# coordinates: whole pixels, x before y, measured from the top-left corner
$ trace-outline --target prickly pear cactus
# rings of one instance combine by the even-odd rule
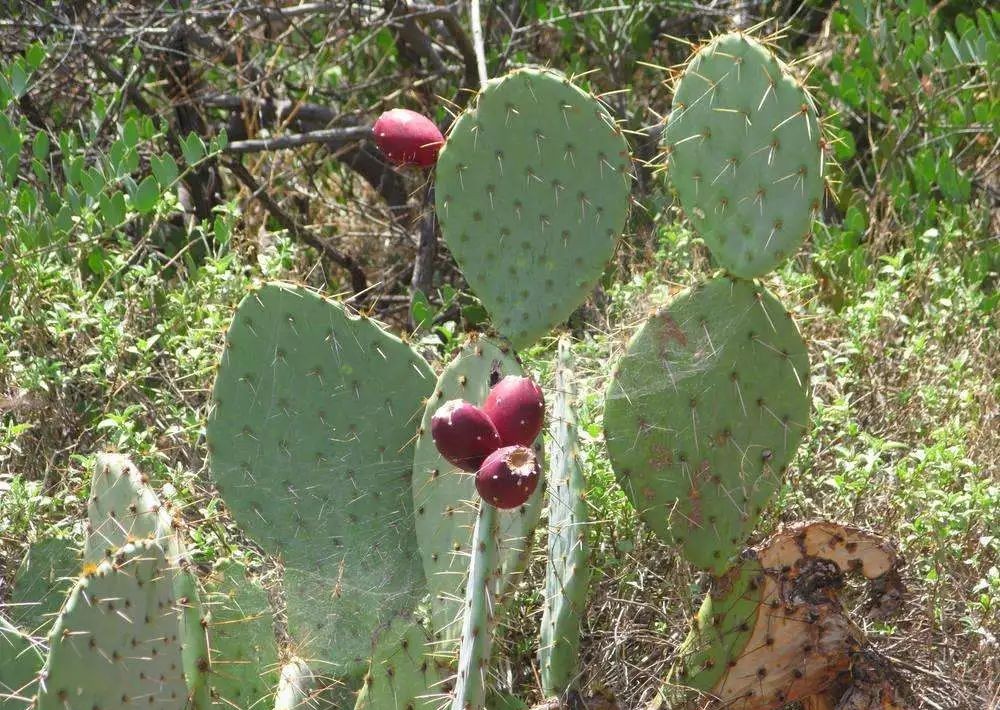
[[[51,538],[38,541],[31,545],[15,575],[7,610],[13,623],[30,634],[43,634],[54,619],[79,571],[80,565],[78,552],[67,540]]]
[[[546,570],[545,597],[541,628],[539,657],[543,692],[548,696],[561,696],[570,689],[579,670],[580,625],[584,615],[590,578],[588,531],[589,520],[585,478],[579,457],[574,378],[571,360],[570,341],[565,337],[560,340],[549,429],[548,508],[548,558]]]
[[[808,424],[808,352],[790,316],[772,295],[761,286],[737,279],[719,278],[679,294],[637,332],[617,366],[606,400],[605,434],[611,462],[625,493],[649,527],[668,543],[678,545],[688,561],[717,575],[722,574],[750,535],[763,508],[777,488]]]
[[[38,673],[44,662],[43,649],[39,640],[20,629],[4,617],[0,615],[0,710],[24,710],[28,705],[28,700],[33,694]]]
[[[189,692],[185,680],[178,633],[178,601],[174,596],[173,578],[177,572],[168,561],[165,549],[153,540],[142,540],[127,545],[97,565],[88,565],[71,593],[49,636],[50,648],[35,702],[37,710],[64,710],[68,707],[91,708],[115,708],[135,706],[157,710],[183,710],[189,707]]]
[[[209,665],[208,640],[204,629],[197,581],[189,566],[186,549],[175,529],[174,521],[146,480],[129,459],[123,455],[103,453],[96,457],[88,504],[87,535],[84,551],[84,565],[95,565],[115,554],[126,544],[143,539],[156,541],[163,548],[172,571],[173,591],[179,613],[179,633],[188,687],[195,708],[207,708],[210,702],[208,685]]]
[[[735,275],[748,278],[762,275],[793,254],[810,232],[812,216],[820,210],[823,187],[823,157],[821,128],[812,98],[769,48],[744,33],[728,33],[710,41],[695,52],[675,89],[673,104],[663,137],[671,182],[678,192],[686,214],[722,266]]]
[[[473,534],[473,543],[469,566],[468,582],[466,588],[458,664],[452,710],[484,710],[488,687],[488,678],[496,618],[496,597],[500,581],[500,561],[498,516],[502,513],[486,502],[481,502]]]
[[[442,373],[432,394],[428,399],[414,453],[413,496],[416,516],[416,533],[432,603],[432,626],[439,642],[438,651],[446,654],[453,650],[460,635],[463,597],[478,496],[475,489],[474,475],[464,472],[444,459],[438,452],[431,436],[431,418],[439,406],[458,398],[481,406],[489,391],[491,373],[499,369],[499,375],[523,375],[523,370],[510,348],[474,335]],[[505,590],[527,564],[531,536],[540,515],[542,496],[540,485],[527,504],[500,516],[500,533],[504,543],[501,566]],[[536,444],[536,453],[540,453],[540,445]]]
[[[245,297],[233,318],[215,385],[207,432],[211,472],[236,520],[270,553],[283,557],[289,631],[304,656],[320,658],[339,674],[361,675],[367,668],[372,632],[401,610],[410,610],[426,591],[416,546],[411,488],[412,450],[410,446],[417,416],[435,380],[429,367],[411,348],[364,317],[350,316],[342,307],[298,286],[269,284]]]
[[[227,560],[219,563],[206,583],[202,601],[209,614],[208,632],[211,643],[211,674],[210,683],[214,705],[218,707],[260,710],[268,706],[274,695],[279,673],[278,648],[273,627],[274,621],[267,593],[258,580],[248,576],[246,568],[238,562]]]
[[[627,143],[608,112],[596,99],[553,70],[524,68],[486,83],[473,105],[456,120],[440,155],[436,171],[436,210],[442,233],[469,283],[493,317],[496,328],[518,348],[526,346],[566,319],[593,289],[611,256],[624,225],[628,202],[630,165]]]
[[[408,616],[403,616],[395,620],[374,639],[371,663],[354,710],[379,710],[391,708],[404,708],[408,710],[435,710],[441,706],[441,701],[447,691],[446,680],[451,674],[450,669],[437,658],[434,640],[424,627]]]

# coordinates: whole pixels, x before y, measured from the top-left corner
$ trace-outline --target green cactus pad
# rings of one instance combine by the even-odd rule
[[[207,434],[212,474],[236,520],[267,551],[283,558],[289,631],[303,656],[323,659],[332,672],[361,675],[366,670],[372,631],[402,610],[409,610],[426,591],[415,540],[411,492],[412,440],[423,399],[432,391],[434,377],[428,365],[411,348],[366,318],[348,315],[342,307],[304,288],[271,283],[243,298],[229,330],[214,390]]]
[[[541,627],[539,657],[543,692],[547,696],[562,696],[570,689],[579,670],[580,625],[585,611],[590,576],[588,534],[588,505],[586,499],[586,482],[579,457],[574,375],[572,369],[570,343],[566,337],[560,339],[549,428],[548,509],[548,560],[546,570],[545,597]]]
[[[99,454],[96,458],[88,503],[87,535],[84,551],[84,563],[97,564],[129,542],[142,539],[153,539],[165,544],[172,536],[172,522],[170,516],[143,476],[127,457],[117,454]]]
[[[499,510],[488,503],[480,502],[474,529],[472,550],[469,559],[469,571],[462,618],[462,628],[452,710],[484,710],[489,685],[488,679],[494,632],[497,621],[497,594],[501,577],[500,564]]]
[[[391,708],[399,708],[409,710],[435,710],[441,707],[446,689],[444,681],[450,674],[447,664],[440,662],[436,656],[433,638],[424,627],[407,617],[401,617],[392,622],[388,628],[379,633],[374,642],[370,668],[354,710],[381,710]]]
[[[134,706],[159,710],[182,710],[189,707],[188,691],[184,676],[178,632],[178,608],[173,589],[174,568],[169,563],[164,549],[154,541],[144,540],[128,545],[95,567],[87,567],[71,593],[49,636],[50,652],[43,671],[36,700],[37,710],[65,710],[70,706],[77,708],[117,708]]]
[[[766,289],[747,281],[719,278],[681,293],[639,329],[618,365],[608,392],[605,411],[605,435],[612,466],[626,494],[649,527],[668,543],[680,546],[682,554],[695,565],[720,575],[751,533],[762,509],[779,485],[782,474],[795,453],[808,422],[808,354],[790,315]]]
[[[11,623],[32,634],[41,634],[53,621],[80,569],[79,554],[66,539],[47,538],[32,544],[14,577],[14,582],[7,608]]]
[[[266,591],[257,580],[249,577],[244,565],[227,560],[218,564],[206,584],[206,591],[203,595],[203,605],[209,613],[209,632],[211,655],[211,671],[210,684],[215,707],[250,709],[258,710],[268,706],[275,692],[279,674],[278,648],[273,628],[274,620]]]
[[[42,650],[38,641],[19,629],[5,617],[0,616],[0,710],[23,710],[28,707],[30,699],[33,694],[36,680],[44,661]]]
[[[186,549],[176,532],[173,518],[149,485],[146,479],[125,455],[102,453],[96,457],[88,505],[87,534],[84,551],[84,564],[95,565],[117,553],[122,546],[138,540],[153,540],[165,550],[168,562],[173,570],[174,596],[178,603],[180,640],[183,648],[184,669],[193,706],[202,710],[209,706],[208,672],[209,654],[207,639],[203,626],[197,581],[189,566]]]
[[[440,643],[438,650],[443,653],[453,651],[461,630],[461,616],[473,526],[475,521],[478,496],[473,475],[458,469],[439,455],[431,436],[431,419],[435,411],[447,401],[458,398],[481,406],[488,394],[491,369],[498,362],[501,375],[524,375],[523,368],[507,345],[500,345],[474,335],[442,373],[424,412],[414,455],[413,494],[416,516],[416,533],[432,603],[432,626]],[[504,547],[502,551],[503,588],[507,590],[527,563],[531,536],[540,516],[543,486],[539,488],[522,508],[500,514],[500,526]],[[536,453],[541,453],[540,445],[536,443]]]
[[[542,69],[520,69],[486,84],[472,106],[456,120],[438,159],[436,174],[436,210],[444,237],[470,285],[492,315],[496,328],[519,349],[533,342],[566,319],[594,288],[611,256],[624,225],[628,205],[630,160],[626,141],[609,114],[597,100],[554,71]]]
[[[745,34],[733,33],[719,36],[699,49],[692,57],[676,89],[663,140],[668,157],[668,173],[689,218],[720,264],[734,275],[748,278],[765,274],[796,251],[810,231],[812,218],[821,206],[823,186],[823,157],[821,130],[813,100],[769,48]]]
[[[666,683],[660,690],[660,701],[663,708],[678,708],[692,695],[691,690],[706,694],[715,689],[728,672],[731,664],[742,656],[753,634],[758,615],[763,607],[765,586],[762,567],[756,560],[742,562],[719,578],[712,580],[712,585],[692,623],[692,627],[686,639],[678,649],[676,659]]]

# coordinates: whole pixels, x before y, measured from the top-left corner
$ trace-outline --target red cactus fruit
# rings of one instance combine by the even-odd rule
[[[540,466],[532,450],[523,446],[506,446],[495,451],[487,457],[480,467],[476,475],[476,487],[483,500],[501,509],[509,509],[519,507],[527,501],[537,486],[540,475]]]
[[[436,163],[439,151],[444,143],[443,135],[434,123],[425,116],[407,109],[393,109],[384,113],[378,118],[373,127],[373,132],[376,144],[389,160],[396,165],[416,165],[422,167],[430,167]]]
[[[506,376],[491,389],[483,406],[483,410],[493,422],[504,446],[518,445],[531,447],[541,430],[544,417],[544,398],[540,387],[528,377]]]
[[[479,407],[458,399],[447,402],[436,411],[431,420],[431,435],[437,449],[445,459],[467,472],[476,472],[486,457],[501,446],[501,441],[495,427],[487,415]]]

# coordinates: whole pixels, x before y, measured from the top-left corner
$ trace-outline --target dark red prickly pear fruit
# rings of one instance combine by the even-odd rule
[[[506,446],[495,451],[487,457],[480,467],[476,475],[476,487],[483,500],[501,509],[509,509],[519,507],[527,501],[537,486],[540,475],[540,466],[531,448],[520,446]]]
[[[541,430],[544,417],[544,398],[540,387],[528,377],[506,376],[491,389],[483,406],[483,410],[493,422],[504,446],[518,445],[531,447]]]
[[[490,418],[478,407],[462,400],[452,400],[447,402],[436,411],[431,420],[431,435],[438,451],[445,459],[467,472],[476,472],[486,457],[501,446],[501,440]]]
[[[435,164],[440,150],[444,143],[443,135],[434,123],[423,115],[407,109],[393,109],[384,113],[378,118],[373,127],[373,132],[376,144],[391,162],[397,165],[416,165],[422,167],[428,167]]]

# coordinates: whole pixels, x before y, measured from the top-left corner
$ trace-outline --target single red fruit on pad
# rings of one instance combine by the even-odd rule
[[[487,456],[498,449],[501,445],[500,437],[488,416],[479,407],[458,399],[447,402],[438,409],[431,418],[431,436],[439,453],[447,460],[467,472],[476,472]]]
[[[416,165],[422,167],[428,167],[435,164],[440,150],[444,143],[444,137],[435,124],[428,118],[416,112],[406,109],[393,109],[384,113],[378,118],[373,127],[373,132],[376,144],[389,160],[396,165]]]
[[[509,375],[500,380],[490,391],[482,408],[495,425],[504,446],[520,445],[530,447],[540,433],[544,418],[544,399],[542,391],[536,383],[527,377]]]
[[[476,487],[483,500],[499,509],[509,509],[518,507],[524,504],[532,494],[537,486],[540,475],[540,466],[534,453],[530,448],[522,446],[506,446],[495,451],[487,457],[480,467],[476,475]]]

